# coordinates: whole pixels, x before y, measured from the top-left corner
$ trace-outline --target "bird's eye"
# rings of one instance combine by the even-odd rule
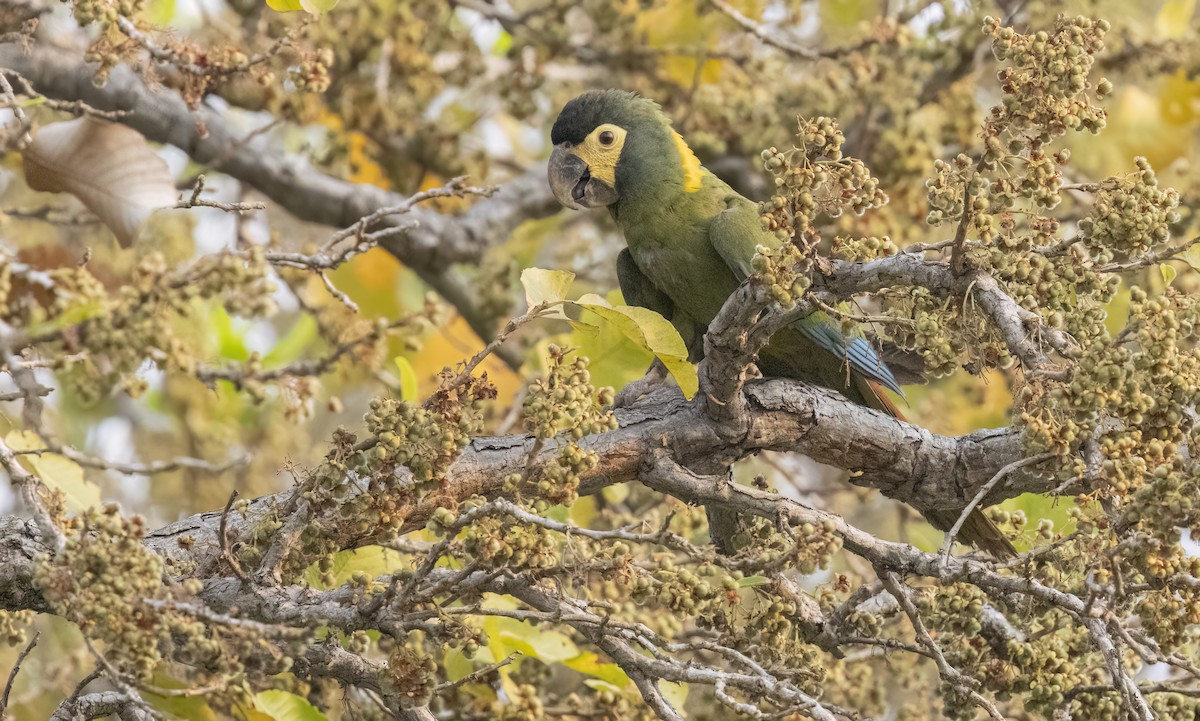
[[[602,131],[598,138],[601,145],[607,147],[612,145],[615,140],[615,134],[611,131]]]

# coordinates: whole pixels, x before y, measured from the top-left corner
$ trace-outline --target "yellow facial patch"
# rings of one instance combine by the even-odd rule
[[[604,124],[597,127],[578,145],[570,150],[586,163],[592,176],[606,183],[615,188],[615,170],[620,157],[627,133],[625,129],[613,124]]]
[[[615,187],[615,171],[627,134],[625,128],[612,124],[603,124],[594,129],[582,142],[570,150],[587,164],[593,177]],[[672,133],[676,148],[679,154],[686,192],[696,192],[700,190],[704,171],[698,158],[678,133]]]
[[[686,192],[695,192],[701,189],[703,169],[699,160],[678,132],[673,133],[675,143],[681,159],[681,164],[684,176],[684,187]]]

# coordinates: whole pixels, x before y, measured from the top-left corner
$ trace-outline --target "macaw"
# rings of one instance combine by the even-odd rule
[[[695,358],[705,330],[740,283],[750,276],[757,245],[778,248],[780,241],[762,226],[757,204],[739,194],[704,167],[655,102],[624,90],[587,91],[566,104],[552,127],[548,177],[552,191],[561,204],[572,209],[607,207],[628,244],[617,257],[618,283],[627,303],[655,310],[676,325]],[[836,323],[825,314],[814,314],[776,333],[757,359],[763,376],[792,378],[833,389],[858,404],[901,417],[883,389],[901,393],[900,384],[869,340],[859,335],[847,338]],[[1012,544],[977,507],[961,528],[957,538],[1004,559],[1016,554]],[[948,531],[961,514],[940,512],[926,515],[935,526]],[[732,541],[714,532],[713,539],[724,552],[732,551]],[[728,515],[721,533],[728,536]]]

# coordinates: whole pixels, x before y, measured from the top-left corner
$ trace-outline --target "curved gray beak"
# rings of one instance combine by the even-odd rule
[[[608,206],[617,200],[617,194],[614,188],[592,176],[586,162],[562,145],[557,145],[553,150],[548,163],[548,179],[551,190],[558,201],[564,206],[575,210]]]

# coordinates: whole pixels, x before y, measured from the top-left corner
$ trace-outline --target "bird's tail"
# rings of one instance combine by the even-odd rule
[[[987,552],[998,560],[1008,560],[1017,556],[1017,551],[1011,542],[992,522],[980,508],[974,508],[956,535],[956,540]],[[961,514],[957,512],[936,511],[924,514],[930,523],[946,533],[952,528]]]
[[[987,552],[998,560],[1006,560],[1016,557],[1017,551],[1011,542],[984,513],[981,508],[975,508],[968,516],[955,539]],[[876,382],[862,378],[859,388],[865,398],[867,406],[888,413],[900,420],[906,420],[904,416]],[[925,514],[926,518],[937,528],[945,532],[949,531],[957,521],[962,512],[933,511]]]
[[[710,539],[721,555],[732,556],[737,550],[737,543],[736,539],[741,527],[740,515],[735,511],[714,505],[705,505],[706,513],[708,522]]]

